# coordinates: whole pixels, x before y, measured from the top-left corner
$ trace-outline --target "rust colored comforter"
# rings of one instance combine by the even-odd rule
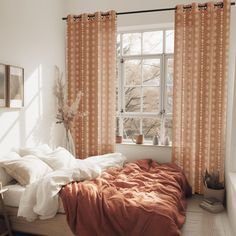
[[[80,236],[153,236],[177,236],[181,235],[180,229],[185,221],[186,205],[185,197],[191,196],[191,188],[181,170],[175,165],[170,163],[161,165],[151,160],[142,160],[131,163],[127,163],[123,168],[111,168],[102,174],[100,177],[93,180],[80,182],[74,182],[63,187],[60,192],[69,225],[74,234]]]

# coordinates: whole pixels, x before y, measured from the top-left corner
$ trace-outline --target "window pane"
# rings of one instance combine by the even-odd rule
[[[167,61],[167,73],[166,84],[172,86],[173,84],[173,72],[174,60],[173,58],[169,58]]]
[[[126,34],[123,34],[123,55],[134,55],[141,54],[141,33],[130,33]]]
[[[172,113],[173,97],[173,58],[169,58],[167,61],[167,70],[166,87],[167,85],[166,90],[166,109],[167,113]]]
[[[118,87],[116,87],[116,111],[119,112],[118,105]]]
[[[129,87],[127,88],[125,88],[125,111],[128,112],[140,112],[141,106],[141,88]]]
[[[166,109],[167,113],[172,113],[173,101],[173,87],[171,86],[167,86],[167,90],[166,103]]]
[[[124,118],[123,121],[124,132],[124,136],[122,136],[126,139],[132,139],[133,136],[139,134],[140,134],[140,119],[138,118]]]
[[[168,30],[167,29],[166,34],[165,38],[166,36],[166,42],[165,40],[166,46],[166,53],[174,53],[174,30]]]
[[[142,123],[142,127],[145,140],[152,140],[154,136],[155,135],[159,135],[160,133],[160,119],[148,118],[143,118]]]
[[[120,73],[119,64],[119,60],[117,60],[116,63],[116,79],[115,84],[116,82],[115,86],[118,87],[120,78]]]
[[[144,32],[143,35],[143,53],[145,54],[149,54],[162,53],[163,51],[163,31],[153,31],[151,32]]]
[[[118,90],[119,86],[120,74],[119,64],[119,60],[117,60],[116,63],[116,79],[115,83],[116,89],[116,111],[118,111],[118,103],[119,89]]]
[[[141,60],[125,60],[124,65],[124,69],[125,85],[141,85]]]
[[[117,34],[117,56],[120,56],[121,54],[121,45],[120,34]]]
[[[144,60],[143,61],[143,84],[146,85],[156,85],[160,86],[160,59],[148,59]]]
[[[165,136],[168,136],[171,143],[172,141],[172,117],[169,117],[165,119]]]
[[[120,135],[119,128],[119,124],[120,120],[117,116],[116,119],[116,135]]]
[[[143,112],[158,112],[159,110],[159,106],[160,102],[159,97],[160,97],[159,92],[160,94],[159,87],[144,87],[143,90]]]

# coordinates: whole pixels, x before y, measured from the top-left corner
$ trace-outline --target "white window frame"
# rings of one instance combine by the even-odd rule
[[[175,53],[165,53],[166,49],[166,31],[173,30],[173,26],[169,27],[165,27],[157,28],[146,29],[124,30],[117,31],[120,36],[120,48],[121,50],[120,55],[117,55],[117,59],[119,63],[118,66],[118,78],[119,76],[118,85],[118,109],[117,114],[115,118],[122,119],[122,122],[119,122],[119,131],[122,136],[124,131],[123,122],[123,118],[155,118],[159,117],[161,120],[161,134],[160,134],[162,144],[164,141],[164,134],[163,132],[165,123],[165,118],[172,118],[172,113],[166,113],[166,106],[167,90],[166,92],[167,63],[168,59],[173,59]],[[141,60],[150,59],[160,59],[161,70],[160,79],[160,104],[159,111],[150,113],[146,112],[125,112],[125,96],[124,94],[126,85],[125,87],[124,74],[124,61],[126,60],[137,59]],[[141,33],[141,42],[142,42],[143,32],[151,32],[153,31],[163,31],[163,52],[155,54],[143,54],[142,48],[143,44],[141,43],[141,54],[137,55],[123,55],[122,48],[123,50],[123,42],[122,38],[123,34],[130,33]],[[124,143],[128,143],[132,140],[128,139],[124,139]],[[140,122],[140,133],[142,133],[142,122]],[[145,140],[145,143],[150,143],[151,141]],[[136,87],[146,87],[142,85]],[[142,99],[141,101],[141,106],[143,105]],[[141,95],[141,100],[143,97],[141,93]],[[148,87],[151,85],[145,85]],[[135,87],[134,85],[129,87]],[[143,91],[143,89],[140,90]]]

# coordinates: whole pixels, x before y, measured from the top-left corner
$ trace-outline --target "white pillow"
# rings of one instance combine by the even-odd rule
[[[59,147],[52,152],[46,155],[42,156],[38,156],[38,158],[48,164],[53,170],[64,169],[69,169],[75,167],[76,160],[75,158],[69,151],[62,147]]]
[[[24,186],[32,183],[41,178],[45,175],[50,172],[52,172],[52,169],[45,163],[36,157],[31,155],[29,155],[22,158],[14,160],[9,160],[2,162],[1,166],[2,165],[8,174],[12,176],[12,178],[16,179],[20,184]]]
[[[8,184],[9,182],[13,180],[13,178],[8,174],[4,168],[2,168],[1,163],[7,160],[11,160],[20,159],[21,157],[15,152],[10,152],[9,154],[3,157],[0,157],[0,181],[2,182],[2,186],[4,186]]]
[[[47,154],[52,152],[53,151],[47,144],[43,144],[43,145],[37,147],[25,148],[19,148],[18,151],[19,155],[23,157],[23,156],[30,155],[38,156],[41,155],[47,155]]]

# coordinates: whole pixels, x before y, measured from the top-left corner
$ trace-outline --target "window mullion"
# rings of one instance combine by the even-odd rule
[[[141,114],[143,111],[143,56],[141,59],[141,101],[140,99],[141,105]],[[140,124],[140,134],[144,133],[143,132],[143,120],[141,117]],[[141,33],[141,56],[143,53],[143,33]]]
[[[164,93],[165,89],[165,58],[164,53],[163,53],[161,61],[161,77],[160,94],[160,100],[161,98],[160,107],[160,116],[161,114],[160,118],[161,128],[160,126],[161,130],[161,143],[165,142],[164,141],[164,137],[165,133],[164,128],[165,127],[164,120],[164,113],[163,115],[164,108],[164,104],[165,100],[164,95],[165,97],[165,91]]]
[[[119,83],[119,87],[120,93],[119,91],[120,98],[119,96],[120,103],[120,107],[119,105],[120,110],[119,112],[120,116],[120,120],[119,127],[120,128],[119,133],[123,135],[124,126],[123,125],[123,119],[122,114],[124,110],[123,109],[124,100],[123,102],[124,93],[123,78],[123,63],[121,63],[121,59],[119,63],[120,67],[120,72],[121,74]]]
[[[163,57],[164,64],[163,68],[164,70],[163,77],[163,83],[162,94],[163,100],[162,109],[165,115],[166,111],[166,102],[167,96],[166,98],[167,93],[165,92],[167,92],[166,88],[167,84],[166,86],[167,70],[167,58],[164,54]]]
[[[163,30],[163,52],[165,55],[166,51],[166,30]]]
[[[166,98],[164,106],[165,104],[165,107],[164,108],[166,112],[165,111],[166,116],[169,115],[173,116],[172,115],[172,113],[167,113],[167,100],[168,96],[167,91],[167,86],[168,70],[168,61],[171,59],[173,59],[173,54],[165,54],[165,72],[166,70],[165,75],[165,100]],[[173,83],[172,86],[173,88]]]
[[[118,130],[119,134],[117,135],[121,135],[122,131],[123,133],[122,129],[123,127],[121,117],[121,100],[122,94],[121,96],[122,91],[121,82],[121,66],[120,59],[121,61],[121,57],[122,56],[118,57],[118,84],[117,83],[118,87],[118,112],[117,110],[118,114]]]
[[[119,93],[120,97],[119,98],[120,105],[119,107],[120,111],[119,112],[120,115],[119,130],[120,128],[119,132],[123,137],[124,133],[124,127],[122,114],[124,111],[124,68],[123,51],[123,34],[120,35],[121,51],[121,55],[119,63],[120,67],[120,73],[119,90],[120,90]]]
[[[161,72],[160,73],[160,92],[159,90],[160,96],[160,114],[162,114],[163,110],[163,102],[164,98],[163,95],[164,79],[163,80],[164,76],[164,62],[163,57],[164,59],[164,54],[163,54],[161,59],[159,60],[161,60],[160,63]]]
[[[162,81],[161,86],[161,96],[162,100],[161,107],[161,113],[162,115],[165,108],[165,85],[166,69],[166,60],[165,56],[166,46],[166,39],[165,41],[166,36],[166,32],[167,31],[163,30],[163,47],[162,62],[162,66],[161,81]]]

